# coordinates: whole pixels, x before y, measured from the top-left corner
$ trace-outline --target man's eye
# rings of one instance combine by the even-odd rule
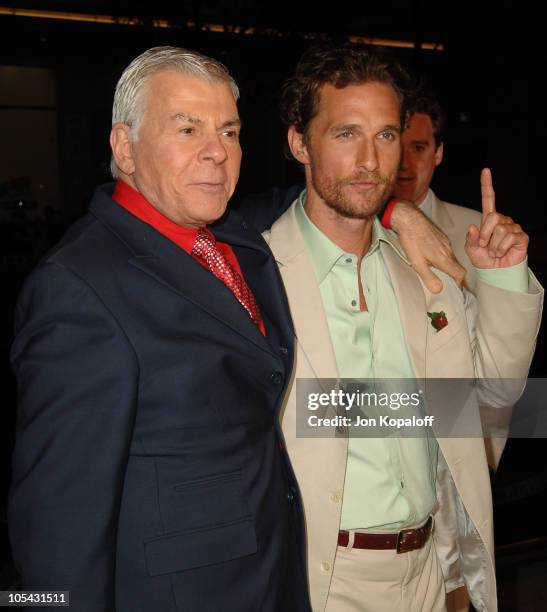
[[[414,147],[414,151],[418,153],[425,151],[425,146],[421,145],[417,145],[415,146]]]
[[[191,127],[184,127],[179,130],[180,133],[189,135],[194,133],[195,132],[195,128]]]
[[[234,130],[225,130],[222,134],[228,138],[237,140],[239,138],[239,134],[238,130],[232,129]]]
[[[382,139],[390,141],[395,139],[395,135],[393,132],[389,131],[384,131],[379,134],[379,135]]]
[[[348,130],[344,130],[337,135],[337,138],[344,139],[350,139],[353,135],[352,131]]]

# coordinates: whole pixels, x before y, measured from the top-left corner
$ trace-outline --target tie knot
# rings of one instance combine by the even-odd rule
[[[204,228],[199,228],[192,250],[192,254],[196,256],[204,258],[212,252],[217,251],[216,242],[215,237],[207,232]]]

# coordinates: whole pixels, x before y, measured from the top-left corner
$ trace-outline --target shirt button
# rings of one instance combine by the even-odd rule
[[[287,355],[288,353],[288,348],[284,346],[280,346],[279,348],[279,352],[284,355]]]
[[[353,307],[357,306],[357,302],[356,300],[353,300],[352,299],[351,304]]]
[[[323,561],[321,564],[321,570],[325,572],[329,572],[331,568],[331,566],[330,562],[326,561]]]
[[[332,493],[329,498],[332,503],[339,503],[341,499],[341,495],[338,493]]]
[[[352,258],[346,258],[345,262],[346,260],[346,264],[347,262],[348,264],[352,263]]]
[[[282,373],[278,371],[275,371],[271,373],[270,379],[272,384],[276,386],[279,386],[283,381],[283,377]]]

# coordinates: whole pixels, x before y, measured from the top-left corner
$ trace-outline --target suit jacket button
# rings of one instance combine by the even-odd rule
[[[278,371],[273,371],[270,377],[270,379],[272,384],[276,386],[281,385],[283,381],[283,377],[282,373]]]
[[[289,505],[293,505],[295,498],[295,491],[294,487],[290,486],[287,492],[287,500],[289,504]]]

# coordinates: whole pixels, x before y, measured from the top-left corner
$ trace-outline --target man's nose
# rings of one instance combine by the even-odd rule
[[[400,170],[406,170],[410,169],[411,163],[411,155],[410,148],[408,147],[404,147],[403,145],[402,150],[401,157]]]
[[[360,149],[359,156],[358,165],[363,168],[370,172],[374,171],[378,169],[378,156],[376,148],[375,143],[370,141],[364,141]]]
[[[219,134],[206,135],[200,154],[201,161],[212,161],[216,164],[221,164],[227,159],[227,150]]]

